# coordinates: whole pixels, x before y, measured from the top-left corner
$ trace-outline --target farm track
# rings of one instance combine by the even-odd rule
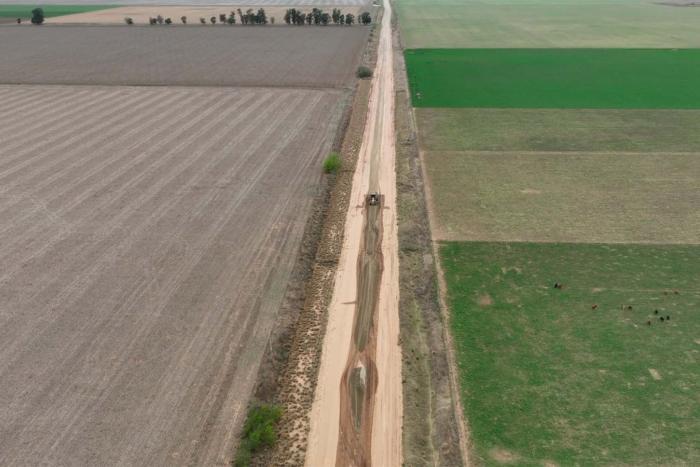
[[[9,104],[0,110],[0,217],[0,339],[0,463],[4,465],[79,464],[213,465],[228,462],[250,393],[256,378],[257,369],[295,258],[311,202],[321,156],[330,147],[340,113],[343,92],[314,90],[23,86],[0,86],[0,99]]]
[[[391,20],[391,4],[385,3],[377,59],[372,85],[364,137],[353,181],[350,205],[346,220],[343,246],[336,274],[333,296],[328,312],[328,322],[311,419],[306,465],[311,467],[321,465],[395,466],[402,463],[402,410],[401,349],[399,345],[398,302],[398,250],[396,204],[393,59]],[[370,192],[382,193],[381,211],[366,204],[365,197]]]

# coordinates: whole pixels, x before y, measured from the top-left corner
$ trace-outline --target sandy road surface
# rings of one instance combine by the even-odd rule
[[[232,455],[232,447],[299,244],[320,171],[320,160],[330,146],[340,113],[341,92],[313,90],[24,86],[0,86],[0,277],[0,465],[226,465]]]
[[[362,252],[365,217],[365,195],[370,191],[380,191],[384,196],[382,217],[382,269],[378,303],[374,319],[376,348],[374,354],[377,376],[377,385],[374,393],[372,417],[368,428],[371,432],[371,464],[378,466],[397,466],[401,464],[402,387],[401,382],[401,355],[399,343],[398,298],[398,252],[396,206],[394,127],[394,102],[391,18],[391,5],[386,1],[378,52],[378,57],[370,100],[366,130],[354,178],[350,205],[345,228],[345,240],[337,272],[333,298],[331,302],[315,401],[311,412],[311,426],[306,462],[309,467],[336,465],[361,465],[362,460],[337,454],[343,451],[341,431],[351,429],[354,421],[341,418],[341,381],[353,347],[352,341],[354,317],[358,301],[358,258]]]

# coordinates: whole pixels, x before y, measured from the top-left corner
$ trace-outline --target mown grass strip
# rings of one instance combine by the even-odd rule
[[[700,345],[700,246],[681,246],[503,243],[464,243],[442,243],[440,254],[447,281],[452,330],[458,359],[463,400],[477,456],[490,466],[509,459],[519,465],[671,465],[700,465],[700,406],[696,403],[700,387],[698,368]],[[552,287],[558,281],[562,289]]]
[[[646,108],[691,109],[700,108],[700,90],[696,77],[700,75],[700,49],[412,49],[405,52],[414,107],[551,108]]]

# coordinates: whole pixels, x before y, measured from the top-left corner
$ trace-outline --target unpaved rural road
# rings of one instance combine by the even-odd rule
[[[344,244],[337,272],[333,297],[330,307],[316,394],[311,416],[311,427],[306,462],[306,466],[401,466],[402,412],[401,358],[399,339],[398,239],[397,234],[394,123],[394,92],[391,25],[391,4],[385,2],[376,68],[374,74],[364,137],[354,178],[349,211],[346,220]],[[377,191],[383,196],[380,206],[367,206],[366,193]]]

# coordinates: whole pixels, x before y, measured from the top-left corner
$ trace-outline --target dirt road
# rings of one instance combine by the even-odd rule
[[[321,174],[320,162],[331,146],[343,102],[342,92],[316,90],[129,87],[0,86],[0,309],[0,465],[227,465],[264,349],[289,277]]]
[[[374,75],[366,129],[354,178],[350,207],[346,220],[345,239],[337,273],[333,298],[331,302],[315,401],[311,415],[311,427],[306,462],[309,467],[336,465],[341,466],[358,465],[397,466],[401,464],[402,385],[401,380],[401,350],[399,345],[398,294],[398,256],[394,130],[394,99],[391,18],[391,5],[386,1]],[[379,210],[367,205],[365,197],[371,191],[381,192],[383,198]]]

